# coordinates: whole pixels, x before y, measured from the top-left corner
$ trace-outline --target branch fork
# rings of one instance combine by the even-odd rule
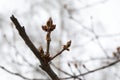
[[[19,34],[25,42],[26,44],[31,50],[36,57],[37,57],[41,64],[40,67],[50,76],[52,80],[60,80],[58,76],[56,74],[51,68],[49,64],[49,62],[59,55],[64,51],[66,50],[69,51],[69,47],[71,46],[71,41],[69,41],[65,44],[67,45],[64,45],[61,51],[54,56],[52,58],[50,55],[50,51],[49,53],[50,49],[51,36],[51,32],[56,28],[56,25],[53,24],[52,18],[49,18],[49,19],[46,24],[47,25],[42,26],[43,31],[47,32],[46,37],[47,44],[46,48],[46,52],[44,51],[42,46],[39,47],[39,49],[37,49],[29,38],[27,34],[26,33],[24,26],[21,26],[17,19],[18,18],[13,17],[15,16],[13,14],[10,18],[11,20],[14,24],[19,33]]]

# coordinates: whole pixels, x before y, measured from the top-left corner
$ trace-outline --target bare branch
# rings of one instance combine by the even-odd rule
[[[12,15],[10,18],[15,25],[15,26],[18,31],[20,35],[23,39],[28,47],[32,50],[35,56],[40,60],[42,60],[42,58],[38,55],[40,54],[36,47],[34,45],[29,38],[26,33],[24,27],[21,26],[16,18]]]
[[[2,66],[0,66],[0,68],[9,73],[13,75],[18,76],[26,80],[49,80],[47,79],[31,79],[22,75],[18,73],[13,72]]]
[[[53,72],[55,71],[53,71],[47,61],[46,63],[46,60],[44,59],[45,58],[40,56],[40,52],[38,50],[31,41],[27,35],[25,31],[24,27],[21,26],[18,21],[14,16],[13,14],[10,18],[15,25],[16,29],[18,30],[19,34],[23,39],[28,47],[31,49],[34,54],[39,60],[41,63],[40,67],[50,76],[52,80],[59,80],[58,75],[57,77],[56,73]],[[55,26],[52,26],[52,30],[53,30]]]
[[[84,76],[98,71],[108,68],[120,62],[120,58],[119,60],[117,60],[107,65],[97,68],[93,70],[89,70],[88,72],[82,73],[78,75],[69,77],[63,78],[66,79],[70,79],[74,77]]]
[[[72,40],[68,41],[66,45],[63,46],[62,50],[52,57],[51,60],[52,60],[58,56],[58,55],[62,54],[62,52],[66,50],[69,51],[69,47],[71,46],[71,41]]]
[[[118,61],[115,61],[109,64],[96,69],[88,71],[89,72],[83,73],[77,76],[83,76],[97,71],[110,67],[120,62],[120,60],[116,60]]]

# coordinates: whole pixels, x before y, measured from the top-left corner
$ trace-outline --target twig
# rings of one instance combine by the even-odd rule
[[[52,57],[51,60],[52,60],[58,56],[58,55],[62,54],[63,51],[65,51],[65,49],[62,49],[62,50]]]
[[[24,76],[18,73],[13,72],[2,66],[0,66],[0,68],[9,73],[13,75],[18,76],[26,80],[49,80],[47,79],[31,79]]]
[[[69,47],[71,46],[71,39],[70,42],[69,40],[65,46],[64,44],[62,50],[52,57],[51,60],[52,60],[58,56],[58,55],[62,54],[62,52],[66,50],[69,51]]]
[[[48,37],[49,38],[45,40],[47,40],[47,44],[46,55],[50,55],[49,52],[50,47],[51,37],[50,36],[51,32],[48,32],[46,38]]]
[[[66,72],[63,70],[57,67],[52,63],[51,64],[52,66],[56,68],[56,69],[69,76],[72,76],[70,73]]]
[[[88,72],[82,73],[78,75],[74,76],[75,77],[83,76],[96,72],[110,67],[120,62],[120,58],[119,60],[117,60],[107,65],[97,68],[93,70],[89,70]],[[70,79],[74,77],[72,76],[70,77],[63,78],[66,79]]]
[[[77,76],[83,76],[97,71],[110,67],[120,62],[120,60],[116,60],[118,61],[115,61],[107,65],[101,67],[93,70],[89,70],[88,72],[84,73],[83,73]]]

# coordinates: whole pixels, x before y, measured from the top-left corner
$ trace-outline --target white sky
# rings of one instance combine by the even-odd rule
[[[95,7],[96,8],[92,11],[94,12],[93,15],[97,17],[105,26],[107,29],[108,27],[110,31],[108,32],[113,33],[119,32],[120,27],[119,29],[120,25],[120,0],[109,0],[104,6],[104,4],[99,6],[99,5]]]
[[[90,14],[93,15],[94,18],[102,22],[102,23],[108,31],[106,32],[111,33],[115,33],[120,32],[120,0],[109,0],[108,2],[102,5],[102,4],[97,5],[89,9],[88,9]],[[25,11],[25,8],[27,8],[27,5],[24,6],[25,2],[24,4],[24,0],[0,0],[0,14],[4,14],[7,15],[7,16],[12,14],[13,12],[14,14],[14,10],[23,11]],[[3,80],[8,80],[8,77],[6,77],[11,75],[9,75],[4,71],[0,69],[0,76],[1,74],[0,79]],[[9,80],[14,80],[11,78],[9,78]]]

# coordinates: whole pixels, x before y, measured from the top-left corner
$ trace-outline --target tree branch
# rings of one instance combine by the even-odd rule
[[[22,27],[19,23],[18,21],[14,16],[13,14],[10,18],[14,24],[19,33],[19,34],[25,42],[27,46],[31,49],[35,56],[40,60],[42,60],[41,56],[39,56],[40,53],[39,52],[32,42],[31,41],[27,35],[25,31],[24,26]]]
[[[38,50],[31,41],[27,35],[25,31],[24,27],[21,26],[18,21],[14,16],[13,14],[10,18],[11,20],[14,24],[19,33],[19,34],[25,42],[27,46],[31,49],[34,54],[38,59],[40,61],[41,65],[40,67],[50,76],[52,80],[60,80],[54,71],[53,71],[48,63],[49,62],[45,62],[47,61],[43,58],[45,57],[40,56],[40,52]]]

